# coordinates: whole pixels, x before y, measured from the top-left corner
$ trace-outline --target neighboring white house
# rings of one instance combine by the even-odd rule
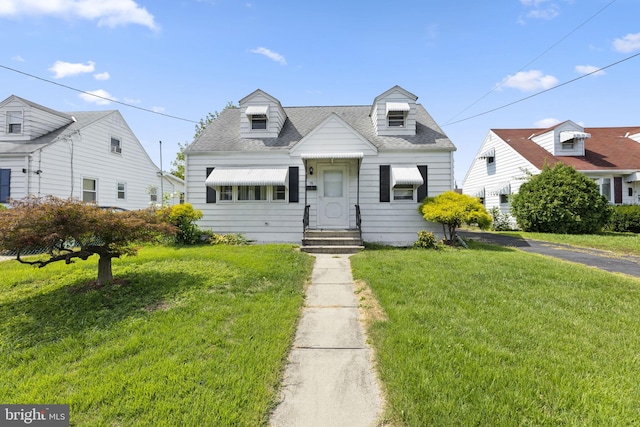
[[[87,202],[94,202],[101,206],[119,207],[125,209],[140,209],[148,207],[152,203],[161,203],[161,187],[166,194],[171,194],[169,204],[178,203],[184,190],[184,180],[161,172],[152,161],[119,112],[115,110],[103,111],[62,113],[13,95],[0,102],[0,203],[6,204],[11,199],[19,199],[29,196],[53,195],[62,198],[74,197]]]
[[[465,177],[463,184],[463,193],[481,198],[487,210],[497,206],[503,213],[509,213],[509,194],[516,193],[528,174],[538,174],[546,162],[550,167],[559,162],[573,167],[595,181],[598,185],[601,193],[613,204],[640,204],[640,127],[615,127],[585,128],[569,120],[546,129],[491,129],[486,137]]]
[[[361,229],[363,240],[406,246],[416,241],[418,231],[424,229],[440,233],[442,227],[426,222],[417,211],[419,202],[427,196],[434,196],[453,188],[453,154],[455,147],[421,104],[415,103],[418,97],[396,85],[375,98],[372,105],[355,106],[284,107],[275,98],[258,89],[241,100],[237,109],[225,109],[185,151],[186,165],[186,199],[205,214],[199,225],[219,233],[241,233],[250,239],[260,242],[300,242],[306,229]]]

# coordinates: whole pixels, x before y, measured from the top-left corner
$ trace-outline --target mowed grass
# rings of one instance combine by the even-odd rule
[[[366,251],[350,258],[355,278],[367,282],[388,317],[375,320],[369,325],[369,339],[375,350],[378,370],[387,395],[387,417],[393,425],[416,426],[484,425],[488,426],[637,425],[640,416],[640,280],[609,273],[511,249],[472,243],[469,250],[448,249],[440,251],[386,249]]]
[[[253,426],[266,424],[269,413],[278,399],[277,393],[287,352],[292,341],[304,294],[304,282],[311,275],[312,257],[294,251],[290,245],[239,246],[214,246],[186,248],[144,247],[137,256],[114,260],[115,285],[97,289],[86,285],[97,275],[97,260],[81,261],[69,266],[59,263],[38,269],[11,261],[0,263],[0,403],[69,403],[72,426]]]
[[[604,232],[600,234],[584,235],[576,235],[528,232],[516,231],[518,232],[496,232],[499,234],[503,234],[530,239],[558,243],[568,244],[574,246],[604,250],[610,251],[622,255],[631,255],[640,256],[640,238],[637,234],[631,233],[624,233]]]

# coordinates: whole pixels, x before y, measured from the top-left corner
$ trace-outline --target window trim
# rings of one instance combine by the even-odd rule
[[[120,138],[112,136],[110,138],[110,152],[111,154],[122,155],[122,142],[121,138]],[[117,146],[114,146],[114,141],[117,141]]]
[[[250,126],[252,131],[265,131],[267,130],[268,122],[268,118],[266,114],[256,114],[250,116]],[[264,123],[264,127],[256,127],[256,124],[261,124]]]
[[[21,109],[20,111],[13,110],[6,112],[6,133],[9,135],[23,135],[24,131],[24,113]],[[17,125],[19,126],[19,132],[12,132],[12,126]],[[14,114],[19,116],[19,120],[17,117],[13,117]]]
[[[85,203],[98,203],[98,179],[96,178],[86,177],[82,177],[82,201]],[[94,189],[93,190],[89,190],[85,189],[85,181],[93,181],[94,185]],[[85,196],[86,192],[88,194],[92,194],[94,195],[94,199],[89,201],[85,200]]]
[[[242,204],[247,203],[288,203],[288,194],[289,190],[286,185],[259,185],[247,186],[231,185],[229,186],[224,186],[218,187],[217,194],[217,202],[225,204],[230,203],[238,203]],[[258,199],[240,199],[240,187],[252,187],[255,195],[255,187],[261,188],[261,196],[264,195],[264,198]],[[284,187],[283,198],[281,199],[276,199],[276,187]],[[226,195],[230,196],[230,198],[222,198]]]
[[[124,182],[117,182],[116,187],[116,200],[126,201],[127,199],[127,184]],[[124,186],[122,190],[120,190],[120,185]],[[120,197],[120,193],[122,193],[123,197]]]
[[[412,184],[398,184],[392,188],[393,198],[393,202],[414,202],[415,198],[416,186]],[[408,194],[407,190],[411,190],[411,195],[409,199]],[[401,196],[402,192],[404,192],[406,196]]]
[[[406,116],[407,116],[405,111],[397,110],[390,110],[387,114],[387,127],[395,129],[396,128],[406,128]],[[394,123],[399,123],[397,124],[391,124]]]
[[[149,201],[151,202],[149,203],[158,203],[158,187],[156,186],[152,186],[148,187],[148,192],[150,197]]]

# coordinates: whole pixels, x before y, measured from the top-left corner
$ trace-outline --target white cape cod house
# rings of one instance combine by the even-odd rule
[[[603,127],[585,128],[569,120],[546,129],[533,128],[523,129],[491,129],[487,135],[466,175],[463,184],[463,193],[482,198],[487,210],[497,206],[502,213],[509,213],[510,207],[508,195],[516,193],[528,174],[538,174],[546,162],[550,167],[560,162],[573,167],[584,174],[598,184],[601,193],[613,204],[640,204],[640,127]]]
[[[178,203],[184,190],[184,181],[168,174],[161,174],[119,112],[115,110],[63,113],[13,95],[0,102],[0,203],[6,204],[12,199],[18,200],[28,196],[42,196],[51,195],[62,198],[74,197],[87,202],[94,202],[101,206],[115,207],[125,209],[142,209],[161,202],[160,190],[173,195],[169,200],[170,204]]]
[[[302,242],[304,231],[321,230],[356,230],[364,241],[408,246],[417,240],[417,231],[425,229],[440,233],[441,227],[426,222],[418,212],[418,204],[427,196],[434,196],[453,188],[453,154],[455,147],[421,104],[415,103],[418,97],[396,85],[375,98],[371,106],[283,107],[277,99],[258,89],[241,100],[237,109],[225,109],[185,151],[187,200],[205,215],[198,225],[218,233],[240,233],[257,242]]]

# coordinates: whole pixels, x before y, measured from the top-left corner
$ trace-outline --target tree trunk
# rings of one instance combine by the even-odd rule
[[[98,273],[97,284],[100,286],[107,284],[113,280],[112,269],[112,257],[107,256],[105,255],[101,255],[98,261]]]

